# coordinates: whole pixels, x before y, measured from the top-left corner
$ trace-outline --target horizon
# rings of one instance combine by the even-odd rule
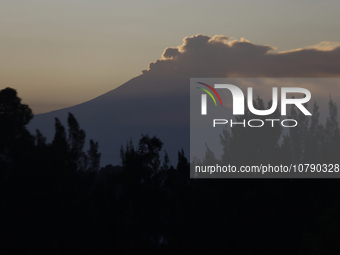
[[[337,11],[340,6],[338,1],[329,0],[321,3],[315,1],[283,2],[259,1],[255,2],[248,0],[240,2],[227,1],[223,3],[216,1],[189,1],[184,4],[178,1],[166,2],[147,1],[142,3],[137,1],[125,1],[112,3],[108,1],[92,2],[65,1],[49,2],[29,0],[31,1],[4,1],[1,5],[0,14],[2,44],[0,50],[2,57],[2,67],[0,71],[0,88],[11,87],[17,89],[24,102],[30,105],[35,114],[43,113],[76,105],[92,99],[116,88],[133,78],[139,76],[143,70],[147,70],[149,65],[162,58],[162,54],[166,49],[181,46],[184,38],[200,34],[212,37],[216,35],[230,36],[236,40],[246,39],[257,45],[269,45],[276,48],[272,52],[284,52],[318,45],[323,48],[334,47],[340,43],[340,36],[338,32],[340,21]],[[176,12],[177,15],[168,14],[168,11]]]

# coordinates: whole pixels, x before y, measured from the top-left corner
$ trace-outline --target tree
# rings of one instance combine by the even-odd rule
[[[71,159],[70,159],[73,164],[77,166],[77,170],[84,171],[86,168],[88,163],[88,159],[86,155],[83,151],[83,150],[85,143],[85,138],[86,136],[84,130],[80,129],[78,122],[72,113],[69,113],[68,118],[68,141],[70,149],[70,155]],[[92,142],[92,148],[94,145],[93,140]]]
[[[33,117],[32,111],[26,104],[22,104],[20,99],[17,95],[16,89],[6,88],[0,91],[0,174],[4,177],[9,175],[10,173],[19,176],[19,172],[14,173],[13,169],[17,169],[28,166],[26,161],[31,159],[34,149],[34,137],[30,134],[26,128],[27,125]]]
[[[98,152],[98,142],[94,142],[91,138],[90,143],[90,148],[88,151],[89,167],[88,165],[87,171],[93,172],[97,172],[99,169],[100,165],[100,161],[101,153]]]
[[[324,129],[319,119],[320,115],[319,111],[319,107],[315,102],[313,106],[313,110],[310,123],[306,137],[305,148],[304,162],[309,163],[323,163],[321,155],[322,155],[322,148],[321,148],[324,138]]]
[[[309,122],[309,118],[301,112],[302,111],[297,112],[295,107],[293,104],[290,114],[289,119],[295,119],[298,123],[298,125],[289,129],[289,133],[291,144],[291,157],[292,163],[303,163],[305,158],[305,152],[308,130]],[[307,108],[307,103],[303,105]]]
[[[10,88],[6,88],[0,91],[0,134],[2,139],[12,139],[18,135],[25,130],[25,126],[29,123],[33,116],[32,110],[26,104],[22,104],[20,99],[17,95],[16,90]],[[0,144],[5,145],[2,141]]]
[[[337,107],[336,102],[335,104],[331,98],[329,101],[329,115],[326,121],[325,130],[324,134],[325,134],[323,146],[322,145],[323,156],[324,162],[321,163],[323,163],[327,162],[328,163],[338,163],[338,158],[340,154],[340,137],[337,116]]]
[[[16,154],[22,152],[17,146],[19,142],[20,143],[27,142],[31,143],[33,141],[33,137],[29,133],[26,128],[26,126],[30,121],[33,117],[32,110],[26,104],[22,104],[20,99],[17,95],[17,91],[11,88],[6,88],[0,91],[0,159],[7,161]],[[17,148],[20,150],[16,152]]]
[[[53,139],[51,147],[52,153],[51,157],[53,158],[53,162],[55,162],[55,167],[58,168],[65,169],[67,165],[68,166],[70,161],[69,158],[69,154],[70,148],[66,137],[67,137],[65,129],[58,118],[55,118],[55,132],[54,139]]]
[[[167,152],[165,150],[164,155],[164,157],[163,164],[160,170],[165,171],[169,170],[169,166],[170,168],[169,164],[170,160]]]
[[[122,166],[128,171],[133,171],[138,178],[145,178],[152,175],[152,173],[156,173],[160,168],[160,157],[159,152],[161,151],[163,144],[160,139],[155,136],[151,137],[147,135],[142,135],[142,137],[139,141],[138,149],[135,149],[131,140],[126,146],[125,151],[122,145],[120,153],[122,161]]]
[[[267,116],[258,116],[251,113],[245,105],[245,115],[236,117],[236,122],[245,124],[233,125],[229,130],[227,126],[220,136],[221,143],[223,148],[222,161],[224,165],[231,164],[235,165],[244,164],[252,165],[253,164],[275,162],[279,147],[278,143],[282,133],[282,127],[277,122],[273,125],[264,119],[280,119],[280,114],[278,110]],[[258,119],[262,120],[264,124],[261,128],[251,127],[247,125],[247,122],[252,119]],[[258,97],[257,99],[253,101],[254,108],[261,110],[265,110],[264,101]],[[271,100],[268,104],[269,109],[271,106]]]
[[[160,157],[159,152],[161,151],[163,144],[160,139],[155,136],[151,137],[147,135],[142,135],[142,137],[139,141],[139,146],[138,153],[140,156],[142,165],[146,167],[149,171],[156,172],[159,170],[160,164]]]

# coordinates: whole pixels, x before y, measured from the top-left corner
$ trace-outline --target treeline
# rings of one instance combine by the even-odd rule
[[[0,91],[0,243],[0,254],[196,254],[335,254],[339,252],[339,194],[340,188],[338,180],[291,180],[189,179],[189,163],[182,149],[178,153],[178,164],[171,167],[167,154],[162,152],[163,144],[159,138],[143,134],[136,147],[131,140],[121,148],[121,165],[100,167],[100,155],[97,142],[90,140],[89,150],[84,153],[85,135],[73,115],[69,113],[67,129],[56,118],[54,140],[49,144],[40,132],[33,135],[27,131],[26,126],[33,117],[32,112],[27,105],[22,104],[15,90],[8,88]],[[321,153],[324,149],[323,143],[337,141],[333,135],[319,140],[302,139],[303,148],[298,159],[294,152],[298,148],[292,135],[315,134],[321,130],[324,135],[337,133],[336,114],[330,116],[325,127],[315,120],[318,131],[313,131],[312,124],[306,125],[308,132],[296,128],[297,134],[290,133],[280,142],[280,130],[265,134],[256,133],[253,145],[249,145],[249,155],[262,155],[261,150],[284,155],[289,160],[307,160],[307,142],[317,142]],[[235,146],[252,130],[235,129],[226,132],[221,136],[225,144],[224,157],[228,160],[243,160],[246,153]],[[255,148],[260,142],[267,143],[268,135],[273,138],[265,147]],[[331,107],[336,113],[336,105],[332,102]]]
[[[223,151],[221,158],[217,158],[211,148],[207,147],[206,156],[201,162],[206,165],[222,164],[241,165],[256,165],[265,164],[278,165],[282,164],[287,165],[292,164],[321,164],[340,163],[340,136],[337,115],[337,106],[330,98],[329,103],[329,114],[324,124],[320,120],[319,106],[315,102],[311,110],[312,116],[307,116],[294,106],[291,108],[290,113],[285,119],[291,119],[296,120],[296,123],[291,121],[285,125],[297,126],[284,129],[279,121],[268,122],[264,119],[283,120],[278,109],[271,115],[261,116],[255,115],[246,108],[245,115],[235,117],[237,122],[247,122],[253,119],[259,119],[267,123],[260,128],[245,126],[239,124],[229,128],[225,128],[220,136]],[[259,110],[269,109],[271,106],[271,102],[268,103],[267,109],[262,99],[258,98],[254,102],[254,107]],[[309,107],[306,103],[304,106]]]

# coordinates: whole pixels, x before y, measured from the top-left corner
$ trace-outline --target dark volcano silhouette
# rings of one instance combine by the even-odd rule
[[[267,45],[256,45],[244,39],[229,41],[229,37],[217,35],[213,37],[201,35],[184,38],[182,46],[166,48],[161,59],[149,64],[149,70],[142,71],[142,75],[132,79],[121,86],[105,94],[87,102],[68,108],[36,116],[28,127],[32,131],[38,128],[50,141],[53,137],[54,131],[54,118],[57,117],[65,124],[68,112],[73,113],[82,128],[86,131],[87,137],[98,141],[100,150],[102,154],[102,164],[110,163],[115,164],[119,163],[119,151],[121,144],[125,144],[130,138],[134,141],[138,141],[142,134],[156,135],[162,140],[173,164],[177,157],[177,151],[183,147],[188,156],[189,150],[189,122],[190,106],[189,91],[190,77],[331,77],[339,77],[339,61],[340,47],[329,50],[322,50],[314,48],[300,49],[282,53],[273,53],[274,48]]]
[[[141,75],[132,79],[121,86],[87,102],[71,107],[47,113],[36,115],[29,125],[29,130],[34,133],[37,128],[46,136],[48,141],[52,141],[54,134],[54,119],[58,117],[66,127],[67,116],[70,111],[75,116],[79,123],[81,128],[85,130],[87,139],[93,139],[99,142],[99,149],[102,154],[101,161],[102,165],[111,164],[120,164],[120,158],[119,151],[122,143],[125,147],[126,142],[131,139],[136,144],[143,134],[155,135],[163,141],[164,145],[164,149],[168,152],[172,164],[176,164],[177,158],[177,151],[183,147],[186,154],[189,155],[189,79],[176,79],[168,77],[157,78],[157,79],[145,75]]]

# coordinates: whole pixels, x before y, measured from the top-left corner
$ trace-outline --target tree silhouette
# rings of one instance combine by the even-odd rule
[[[249,165],[261,163],[267,163],[276,162],[279,148],[278,143],[282,133],[282,127],[277,123],[264,121],[267,119],[280,120],[280,115],[278,110],[267,116],[258,116],[251,113],[247,107],[245,107],[245,112],[244,116],[236,116],[236,122],[246,124],[237,124],[232,126],[230,130],[226,127],[220,136],[222,146],[223,146],[222,162],[227,165],[228,164],[238,165],[242,164]],[[259,119],[263,121],[264,125],[260,128],[249,127],[247,123],[252,119]],[[264,104],[263,100],[258,97],[257,99],[253,101],[254,108],[261,110],[265,110]],[[268,108],[270,108],[272,103],[268,102]],[[259,123],[255,124],[259,126]]]
[[[69,142],[71,160],[73,164],[77,166],[77,170],[84,171],[86,168],[88,163],[88,159],[83,150],[85,143],[85,135],[86,137],[84,130],[80,129],[79,125],[77,121],[72,113],[69,113],[68,119],[67,120],[69,129],[68,130],[68,144]]]
[[[21,99],[17,96],[17,92],[13,89],[9,88],[6,88],[0,91],[0,167],[1,165],[3,170],[9,167],[9,163],[14,161],[17,162],[21,162],[21,157],[25,157],[27,151],[31,151],[30,148],[33,144],[34,140],[27,130],[26,126],[30,121],[33,117],[31,109],[25,104],[21,104]]]
[[[340,139],[338,123],[337,116],[337,109],[336,102],[335,104],[331,98],[329,101],[329,115],[326,121],[326,124],[324,130],[324,136],[325,134],[324,141],[322,150],[323,152],[323,159],[328,163],[335,163],[339,162],[338,158],[340,154]]]
[[[304,162],[313,163],[322,163],[322,149],[321,147],[324,140],[324,128],[320,123],[319,116],[320,118],[319,107],[315,102],[313,106],[313,110],[312,114],[309,128],[306,137]]]
[[[25,128],[33,114],[26,105],[21,104],[15,90],[7,88],[0,93],[0,254],[144,254],[205,253],[222,254],[334,254],[340,249],[337,243],[339,228],[339,197],[340,187],[338,179],[309,180],[287,179],[256,180],[252,179],[189,179],[190,165],[182,149],[178,151],[178,160],[176,166],[171,166],[168,153],[161,154],[163,144],[160,138],[143,134],[136,147],[131,140],[121,150],[121,166],[108,165],[100,168],[99,144],[90,139],[88,150],[84,152],[86,137],[75,117],[69,113],[66,129],[59,119],[55,119],[55,136],[50,144],[38,129],[34,137]],[[279,124],[272,127],[270,122],[263,128],[249,128],[237,125],[223,131],[221,139],[224,150],[221,162],[208,147],[202,164],[222,163],[243,164],[293,162],[322,163],[337,162],[340,146],[336,104],[330,100],[328,117],[325,124],[321,123],[317,103],[313,107],[313,114],[309,121],[293,109],[289,115],[298,120],[299,126],[284,133]],[[256,109],[265,109],[263,101],[258,98],[253,102]],[[267,118],[280,119],[279,113],[275,112]],[[245,121],[255,117],[246,110]],[[160,155],[164,155],[163,162]]]
[[[100,161],[101,153],[98,152],[98,146],[99,148],[98,142],[94,142],[91,138],[90,143],[90,148],[88,151],[89,167],[88,165],[87,171],[93,172],[97,172],[99,170],[100,166]]]

